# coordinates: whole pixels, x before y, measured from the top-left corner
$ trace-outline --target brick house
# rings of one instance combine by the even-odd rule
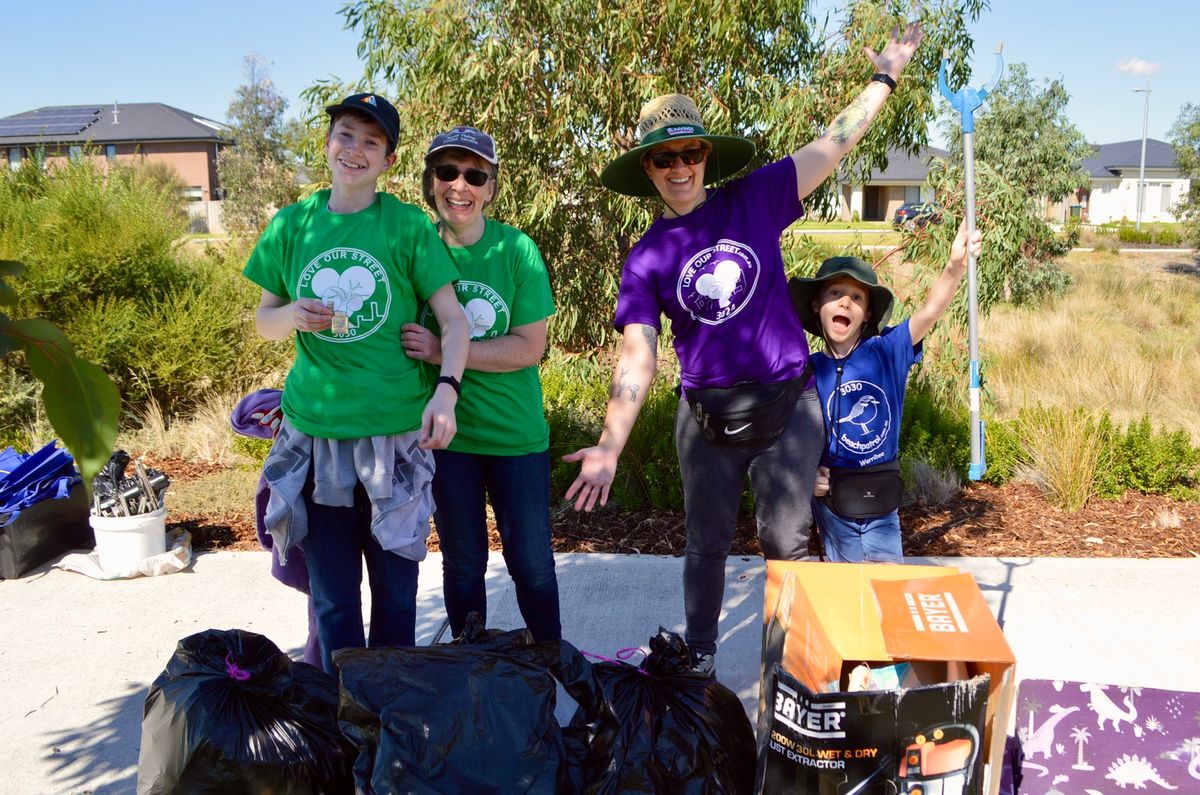
[[[111,106],[54,106],[41,108],[0,119],[0,152],[4,152],[10,166],[15,169],[27,158],[47,164],[84,157],[110,162],[131,162],[137,158],[166,163],[176,170],[185,185],[191,215],[207,218],[206,226],[214,227],[215,205],[221,197],[216,165],[218,152],[233,142],[229,128],[222,123],[161,103],[115,103]]]

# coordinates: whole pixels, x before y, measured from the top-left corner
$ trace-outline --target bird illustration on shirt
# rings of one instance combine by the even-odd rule
[[[840,424],[844,422],[857,425],[862,428],[864,434],[869,432],[868,425],[877,417],[879,401],[871,395],[864,395],[853,405],[847,415],[836,421]]]

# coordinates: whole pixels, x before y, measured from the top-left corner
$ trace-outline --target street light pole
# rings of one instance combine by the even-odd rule
[[[1145,89],[1134,89],[1134,93],[1145,93],[1143,129],[1141,148],[1135,229],[1140,232],[1145,197],[1144,186],[1147,131],[1148,125],[1148,109],[1150,94],[1150,80],[1151,76],[1147,73],[1147,85]]]

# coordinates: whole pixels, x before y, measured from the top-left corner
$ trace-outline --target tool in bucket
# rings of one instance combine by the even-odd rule
[[[946,74],[949,63],[948,52],[944,52],[938,75],[939,90],[960,115],[964,154],[965,209],[968,240],[975,231],[976,214],[974,184],[974,112],[998,83],[1003,72],[1002,43],[995,48],[996,70],[991,81],[983,88],[975,89],[965,86],[952,93],[946,82]],[[978,321],[978,291],[976,261],[968,246],[968,320],[970,373],[969,394],[970,416],[970,448],[971,454],[968,476],[971,481],[978,481],[986,471],[983,425],[980,414],[980,400],[981,384],[979,360]]]

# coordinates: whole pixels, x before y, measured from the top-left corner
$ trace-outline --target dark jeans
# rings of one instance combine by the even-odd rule
[[[561,638],[558,588],[552,551],[549,512],[549,483],[550,461],[548,452],[511,456],[480,455],[439,450],[434,453],[437,466],[432,488],[436,505],[435,518],[443,561],[444,597],[452,634],[461,635],[469,612],[478,611],[486,624],[487,611],[485,577],[488,559],[488,546],[485,497],[491,503],[502,543],[504,560],[515,585],[517,600],[523,619],[537,642]]]
[[[308,534],[303,541],[310,582],[311,599],[315,612],[323,669],[333,675],[332,652],[338,649],[366,646],[361,603],[362,562],[365,557],[371,593],[370,646],[415,646],[416,597],[419,563],[382,549],[371,533],[371,503],[361,483],[355,487],[353,507],[328,506],[315,503],[312,498],[313,482],[311,468],[303,493],[308,519]]]

